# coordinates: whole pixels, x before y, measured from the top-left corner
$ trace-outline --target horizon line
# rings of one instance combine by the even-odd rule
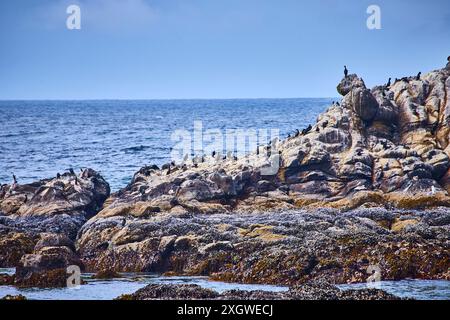
[[[245,98],[139,98],[135,99],[131,98],[102,98],[74,99],[70,98],[64,99],[0,99],[0,102],[20,102],[43,101],[98,101],[173,101],[173,100],[177,101],[202,100],[263,100],[300,99],[335,99],[339,97],[268,97],[250,98]]]

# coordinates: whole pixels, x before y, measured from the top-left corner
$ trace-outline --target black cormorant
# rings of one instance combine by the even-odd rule
[[[346,66],[344,66],[344,75],[346,79],[348,75],[348,70]]]
[[[416,80],[420,80],[421,74],[421,72],[419,72],[416,77]]]
[[[387,87],[389,88],[391,85],[391,78],[389,78],[387,83],[386,86]]]

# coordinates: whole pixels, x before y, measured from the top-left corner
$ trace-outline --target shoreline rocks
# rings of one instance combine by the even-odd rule
[[[196,215],[181,217],[163,213],[147,218],[129,218],[123,227],[121,217],[97,218],[91,219],[81,230],[77,246],[80,256],[88,271],[111,269],[126,272],[153,272],[171,275],[200,275],[227,282],[277,284],[291,285],[306,282],[312,279],[323,279],[331,283],[350,283],[365,282],[369,276],[368,271],[370,266],[379,266],[382,280],[398,280],[408,278],[435,279],[450,279],[450,212],[447,208],[425,211],[404,211],[374,208],[354,210],[344,213],[334,209],[286,211],[279,212]]]
[[[155,284],[149,285],[129,295],[123,295],[117,298],[117,300],[400,300],[400,298],[387,293],[381,290],[374,289],[352,290],[341,291],[337,287],[323,283],[309,283],[304,285],[292,287],[287,292],[250,291],[232,290],[221,293],[195,285],[159,285]]]
[[[17,279],[30,279],[41,284],[41,273],[58,272],[68,265],[75,264],[89,271],[104,273],[143,271],[177,275],[205,275],[214,279],[233,282],[297,285],[320,279],[334,284],[366,281],[370,268],[379,268],[382,280],[397,280],[407,278],[450,279],[450,189],[450,101],[447,94],[450,88],[450,72],[448,68],[430,72],[420,78],[405,77],[388,87],[383,85],[369,89],[358,75],[348,75],[337,87],[344,98],[319,116],[315,124],[287,139],[277,140],[242,158],[215,156],[197,157],[177,165],[167,163],[162,170],[155,166],[147,166],[140,169],[125,188],[111,195],[107,182],[95,171],[87,169],[76,175],[72,171],[59,177],[25,185],[2,186],[0,190],[0,267],[18,266]]]
[[[78,265],[82,270],[83,266],[75,249],[75,241],[79,230],[86,221],[97,213],[110,193],[109,185],[98,173],[91,169],[84,169],[77,175],[73,173],[66,173],[53,179],[42,180],[35,183],[23,185],[17,184],[2,186],[0,193],[0,267],[16,267],[16,274],[14,278],[14,285],[27,287],[32,286],[47,287],[66,286],[66,267],[70,265]]]

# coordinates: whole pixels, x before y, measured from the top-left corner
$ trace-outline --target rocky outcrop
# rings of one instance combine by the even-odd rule
[[[348,75],[338,86],[338,91],[344,96],[340,104],[335,104],[318,117],[317,123],[298,134],[281,141],[276,139],[269,145],[259,147],[257,152],[238,159],[234,157],[210,156],[199,156],[178,165],[168,164],[161,170],[155,166],[144,167],[136,173],[128,186],[109,198],[105,207],[98,215],[103,218],[115,216],[149,217],[159,212],[171,212],[176,215],[187,213],[209,213],[243,211],[262,211],[272,208],[282,209],[336,207],[349,210],[363,204],[402,208],[424,208],[436,206],[448,206],[450,202],[450,153],[448,120],[450,116],[450,100],[447,95],[450,85],[450,70],[442,69],[426,74],[420,78],[405,77],[388,87],[383,85],[368,89],[363,80],[356,75]]]
[[[381,266],[383,279],[422,278],[448,278],[449,259],[449,211],[442,209],[429,210],[423,213],[406,210],[449,206],[450,175],[448,113],[450,116],[450,101],[447,95],[450,84],[450,71],[444,69],[431,72],[421,78],[404,78],[387,87],[381,85],[369,90],[362,79],[355,75],[348,75],[337,87],[344,98],[319,116],[316,124],[282,141],[276,140],[241,159],[217,155],[198,157],[178,165],[166,164],[161,171],[157,166],[144,167],[136,173],[128,186],[109,197],[100,213],[87,222],[80,231],[77,248],[83,262],[89,270],[144,271],[204,275],[227,281],[275,283],[295,283],[320,278],[341,283],[365,281],[369,265]],[[432,216],[443,217],[440,223]],[[376,209],[355,209],[360,207]]]
[[[67,173],[56,178],[23,185],[15,183],[11,185],[2,185],[0,193],[0,267],[13,267],[26,268],[39,266],[39,270],[50,270],[59,269],[71,264],[81,265],[75,251],[74,242],[79,229],[91,217],[96,214],[109,194],[109,186],[98,173],[90,169],[84,169],[78,176],[73,173]]]
[[[365,282],[369,276],[368,271],[371,265],[380,269],[382,280],[397,280],[407,278],[450,279],[450,211],[443,209],[428,211],[396,211],[376,208],[354,210],[344,213],[334,209],[325,209],[313,211],[280,211],[252,214],[175,215],[168,213],[158,213],[146,218],[136,217],[127,217],[124,225],[123,218],[117,216],[91,219],[81,230],[78,245],[79,253],[88,270],[101,270],[113,268],[117,271],[141,271],[174,274],[209,276],[213,279],[232,282],[287,284],[303,283],[312,279],[322,279],[334,283]]]
[[[296,286],[291,288],[286,292],[248,291],[232,290],[223,292],[222,294],[212,290],[203,288],[197,285],[159,285],[153,284],[145,287],[130,295],[124,295],[118,298],[118,300],[398,300],[400,299],[381,290],[374,289],[354,290],[341,291],[337,287],[324,283],[316,283],[312,282],[301,286]]]

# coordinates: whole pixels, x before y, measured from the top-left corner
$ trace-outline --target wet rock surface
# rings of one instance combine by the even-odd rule
[[[112,268],[118,271],[141,271],[189,275],[207,275],[214,279],[233,282],[287,284],[303,283],[311,279],[324,279],[332,283],[365,282],[369,276],[368,271],[369,266],[379,266],[382,280],[397,280],[407,278],[450,279],[450,211],[445,208],[426,211],[407,211],[372,208],[344,212],[334,209],[324,209],[313,211],[278,211],[255,214],[243,213],[175,216],[167,213],[161,213],[145,218],[128,217],[123,225],[123,217],[94,218],[82,227],[77,245],[79,254],[88,270],[102,270]]]
[[[197,285],[149,285],[130,295],[124,295],[118,298],[118,300],[165,300],[169,299],[182,300],[397,300],[398,298],[381,290],[373,289],[355,290],[341,291],[335,286],[324,283],[314,283],[314,282],[299,286],[295,286],[291,288],[286,292],[248,291],[234,290],[226,291],[220,294],[212,290],[203,288]]]

